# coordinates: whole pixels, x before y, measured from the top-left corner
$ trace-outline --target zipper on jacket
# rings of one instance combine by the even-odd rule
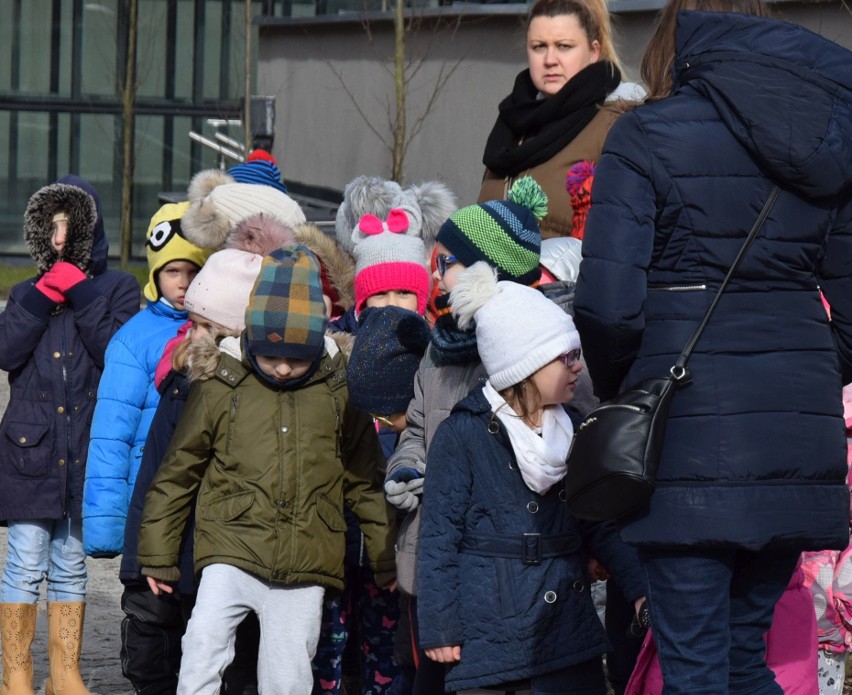
[[[338,399],[335,395],[334,400],[336,423],[335,429],[336,435],[335,439],[336,441],[336,457],[340,459],[342,450],[341,441],[342,437],[341,414],[340,404]]]
[[[239,395],[235,393],[231,398],[231,406],[229,412],[229,423],[226,444],[226,451],[230,452],[233,434],[239,399]]]
[[[682,292],[695,291],[702,291],[707,289],[707,284],[694,284],[692,285],[649,285],[648,289],[656,291]]]
[[[66,361],[66,352],[67,350],[65,326],[65,317],[60,318],[62,327],[61,336],[61,351],[60,355],[62,380],[63,386],[62,390],[64,401],[63,405],[65,412],[64,411],[65,427],[65,456],[66,462],[64,475],[60,475],[60,483],[62,487],[63,513],[63,518],[69,517],[68,503],[68,472],[69,468],[72,464],[72,457],[70,437],[71,432],[70,419],[70,410],[68,406],[71,402],[71,397],[69,389]]]

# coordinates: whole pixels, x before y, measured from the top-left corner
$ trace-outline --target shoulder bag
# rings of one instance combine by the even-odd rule
[[[657,470],[670,406],[676,390],[691,382],[691,376],[686,368],[687,360],[716,307],[721,295],[768,215],[779,193],[779,187],[775,186],[704,316],[667,376],[646,379],[621,392],[617,397],[594,408],[577,428],[567,459],[567,471],[564,481],[565,500],[570,513],[579,518],[597,521],[615,519],[636,511],[647,502],[654,490]]]

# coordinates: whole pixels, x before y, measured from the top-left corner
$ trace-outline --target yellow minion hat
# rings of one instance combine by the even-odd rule
[[[184,237],[181,226],[181,219],[190,206],[189,202],[164,204],[152,217],[146,235],[146,251],[149,270],[149,279],[144,289],[144,296],[150,301],[157,301],[161,296],[156,279],[157,273],[170,261],[185,260],[195,264],[200,268],[215,249],[203,249],[191,243]]]

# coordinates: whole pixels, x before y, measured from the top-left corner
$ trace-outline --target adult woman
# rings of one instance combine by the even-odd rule
[[[693,381],[674,396],[654,495],[646,509],[623,522],[622,537],[639,547],[649,584],[648,596],[667,693],[781,693],[764,661],[763,635],[770,624],[773,606],[790,579],[799,553],[806,548],[843,548],[849,539],[844,432],[840,409],[842,384],[852,379],[852,210],[852,59],[848,51],[795,25],[766,19],[760,0],[669,0],[642,64],[653,101],[627,114],[614,126],[596,173],[593,207],[588,220],[574,310],[594,384],[602,398],[611,397],[621,385],[666,373],[700,319],[776,182],[783,190],[693,352],[689,366]],[[819,297],[820,288],[835,310],[829,323]]]
[[[527,52],[529,67],[518,75],[511,94],[500,103],[498,118],[488,138],[483,159],[486,168],[478,201],[504,199],[514,180],[526,175],[532,176],[548,195],[549,211],[541,224],[542,238],[568,235],[572,227],[572,205],[565,186],[569,168],[580,161],[598,161],[607,134],[619,112],[611,105],[601,107],[620,85],[620,68],[615,53],[605,0],[537,0],[530,10],[527,28]]]

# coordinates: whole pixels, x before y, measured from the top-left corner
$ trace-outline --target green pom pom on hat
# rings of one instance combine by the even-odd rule
[[[539,221],[545,217],[548,211],[548,198],[545,192],[533,177],[525,176],[515,182],[512,186],[509,192],[508,197],[510,201],[527,208],[531,210],[536,219]]]

